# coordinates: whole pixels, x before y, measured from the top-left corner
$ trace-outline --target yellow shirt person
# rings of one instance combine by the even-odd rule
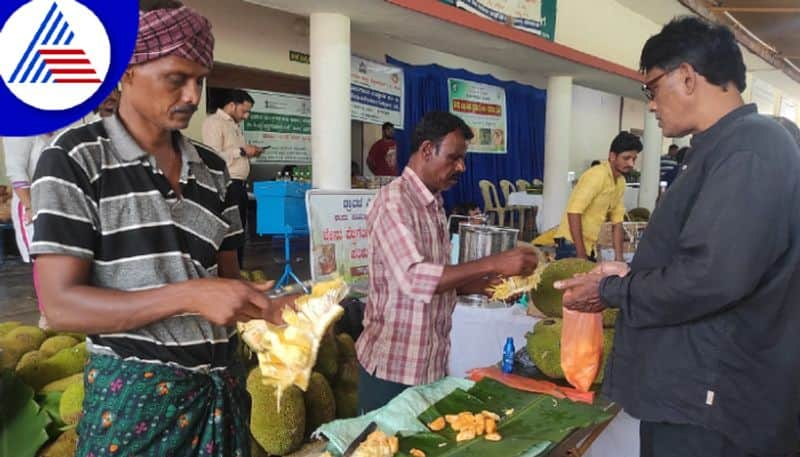
[[[612,141],[607,162],[590,168],[581,177],[571,193],[567,206],[555,236],[558,243],[557,258],[573,257],[588,258],[593,253],[602,223],[610,220],[613,225],[615,259],[622,261],[622,224],[625,212],[624,202],[625,180],[623,175],[632,171],[639,152],[642,150],[642,144],[638,137],[628,132],[620,132]]]

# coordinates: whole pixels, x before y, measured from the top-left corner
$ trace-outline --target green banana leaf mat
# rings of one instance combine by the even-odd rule
[[[414,448],[421,450],[429,457],[480,457],[491,456],[514,457],[539,455],[565,439],[572,431],[606,421],[613,416],[596,406],[573,402],[565,399],[560,400],[550,396],[524,392],[506,386],[486,377],[468,390],[457,389],[417,416],[425,425],[440,416],[468,411],[474,413],[486,410],[497,414],[502,418],[498,423],[498,432],[504,438],[498,442],[492,442],[479,437],[473,440],[456,443],[455,434],[449,426],[439,432],[426,432],[400,438],[400,456],[410,456],[409,451]],[[512,409],[513,413],[506,415],[507,411]]]

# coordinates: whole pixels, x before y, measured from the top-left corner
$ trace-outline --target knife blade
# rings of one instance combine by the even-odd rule
[[[374,421],[369,423],[365,429],[360,433],[348,447],[342,455],[342,457],[348,457],[352,456],[361,443],[365,441],[368,435],[377,429],[377,425]]]

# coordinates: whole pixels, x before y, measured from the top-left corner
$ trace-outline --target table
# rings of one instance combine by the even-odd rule
[[[450,335],[451,348],[448,364],[448,376],[465,377],[468,370],[474,368],[492,365],[502,358],[504,345],[507,337],[513,337],[516,349],[524,347],[526,343],[525,334],[531,331],[539,319],[527,315],[524,309],[516,305],[506,308],[484,308],[468,305],[462,302],[457,304],[453,316],[453,323]]]
[[[506,337],[511,336],[518,350],[526,345],[525,334],[531,331],[539,318],[527,315],[524,309],[516,305],[508,308],[480,308],[460,302],[456,306],[453,316],[453,324],[450,335],[451,349],[448,364],[448,375],[464,377],[469,369],[491,365],[502,359],[502,352]],[[633,418],[623,411],[619,412],[585,452],[582,457],[639,457],[639,421]],[[568,456],[567,452],[580,444],[595,429],[580,429],[574,433],[547,454],[551,457]]]
[[[639,186],[626,185],[624,197],[624,203],[626,210],[630,210],[639,206],[638,199],[639,201]]]

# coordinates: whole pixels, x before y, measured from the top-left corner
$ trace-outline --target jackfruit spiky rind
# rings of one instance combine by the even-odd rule
[[[4,336],[5,335],[13,329],[22,325],[22,322],[16,321],[6,321],[8,322],[4,322],[0,323],[0,336]]]
[[[536,324],[532,333],[526,334],[527,342],[526,349],[531,359],[541,373],[550,378],[557,379],[563,379],[565,376],[561,367],[560,346],[562,323],[561,319],[543,319]]]
[[[340,360],[339,366],[339,370],[337,374],[337,379],[335,384],[337,387],[348,388],[358,388],[359,372],[358,360],[354,359]]]
[[[336,402],[336,410],[337,418],[344,419],[358,416],[358,388],[344,387],[337,386],[334,390],[334,395]]]
[[[82,380],[67,387],[62,394],[59,404],[59,414],[63,422],[68,425],[74,425],[78,423],[82,414],[82,406],[85,394],[83,381]]]
[[[75,374],[68,376],[64,378],[53,381],[44,386],[40,391],[41,393],[62,392],[68,387],[73,384],[83,382],[84,373],[80,372]]]
[[[357,357],[354,339],[347,333],[341,333],[336,336],[336,340],[338,352],[339,360],[354,359]]]
[[[69,335],[57,335],[46,339],[39,348],[39,351],[49,356],[54,354],[63,349],[73,347],[81,342]]]
[[[257,367],[250,371],[247,380],[247,389],[252,398],[251,421],[251,433],[256,442],[268,453],[274,455],[284,455],[299,449],[303,442],[305,433],[306,410],[302,391],[294,386],[290,386],[282,393],[279,411],[278,406],[277,390],[275,386],[264,384],[261,373]]]
[[[541,274],[541,279],[537,288],[530,293],[531,297],[536,308],[548,317],[562,317],[562,298],[563,292],[553,287],[554,282],[564,279],[572,278],[575,274],[588,272],[596,266],[596,264],[584,259],[572,258],[558,260],[548,264]]]
[[[601,384],[604,378],[604,374],[608,359],[612,350],[614,340],[615,332],[615,328],[604,328],[603,333],[603,354],[602,363],[597,376],[594,382],[596,384]]]
[[[320,344],[315,365],[314,370],[322,374],[330,382],[335,382],[338,369],[339,354],[336,339],[331,332],[327,332],[323,338]]]
[[[17,372],[17,375],[27,384],[37,391],[49,383],[83,371],[86,358],[87,358],[86,343],[80,343],[70,348],[63,349],[50,357],[37,363],[30,364],[23,369]]]
[[[38,349],[46,338],[45,332],[37,327],[26,325],[22,325],[13,329],[6,334],[4,338],[9,341],[16,341],[21,345],[20,349],[25,353]]]
[[[602,312],[603,320],[603,327],[607,328],[611,328],[615,327],[616,320],[619,314],[619,308],[607,308]]]
[[[35,363],[39,363],[50,356],[39,350],[35,350],[26,353],[21,357],[16,366],[15,370],[18,372],[24,370],[28,366]]]
[[[334,393],[327,379],[321,373],[315,372],[311,376],[308,387],[304,395],[306,414],[306,435],[310,436],[318,427],[331,421],[336,419],[336,406]]]
[[[46,446],[38,455],[38,457],[72,457],[76,455],[78,437],[76,428],[71,428],[62,433],[54,442]]]

